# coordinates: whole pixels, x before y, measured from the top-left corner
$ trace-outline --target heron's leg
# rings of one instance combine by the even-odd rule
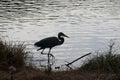
[[[41,54],[44,54],[43,52],[44,50],[44,48],[41,52]]]
[[[50,59],[50,53],[51,49],[50,47],[48,54],[48,67],[47,65],[48,69],[48,72],[51,72],[51,68]]]
[[[51,49],[50,47],[48,54],[50,54]]]
[[[49,53],[49,57],[52,57],[54,59],[55,58],[54,55],[50,54],[51,50],[51,49],[50,47],[49,51],[48,55]]]

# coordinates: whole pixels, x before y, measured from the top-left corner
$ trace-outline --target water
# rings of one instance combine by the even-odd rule
[[[41,52],[37,52],[35,47],[32,45],[37,41],[38,41],[43,38],[50,36],[57,36],[58,32],[63,32],[70,37],[69,39],[65,39],[65,43],[62,45],[58,47],[53,48],[51,53],[55,56],[56,60],[56,65],[64,64],[66,59],[66,61],[71,61],[89,52],[92,52],[96,50],[103,49],[105,48],[108,43],[111,39],[114,39],[118,41],[120,40],[120,33],[119,35],[120,29],[120,1],[118,0],[0,0],[0,33],[1,37],[14,42],[19,41],[24,42],[27,46],[27,51],[29,51],[33,52],[34,59],[42,59],[43,55],[38,54]],[[46,52],[48,51],[47,49]],[[79,62],[78,65],[80,64]]]

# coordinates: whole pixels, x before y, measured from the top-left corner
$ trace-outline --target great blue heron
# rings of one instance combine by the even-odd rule
[[[45,48],[49,48],[49,54],[51,50],[51,49],[56,46],[59,45],[63,44],[64,42],[64,37],[70,38],[68,36],[61,32],[59,32],[58,35],[58,37],[50,37],[43,39],[39,41],[34,44],[35,46],[40,47],[37,51],[42,49],[41,53],[42,55]]]

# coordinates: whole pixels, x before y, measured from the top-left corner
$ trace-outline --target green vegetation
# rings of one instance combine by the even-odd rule
[[[114,44],[113,44],[109,46],[109,50],[106,52],[98,52],[96,53],[97,55],[91,57],[85,60],[85,63],[80,67],[74,70],[61,71],[53,72],[52,72],[48,74],[44,71],[31,66],[26,66],[25,61],[27,56],[27,52],[25,52],[25,46],[21,43],[19,42],[15,44],[14,43],[10,43],[4,42],[1,40],[0,41],[0,80],[10,80],[11,76],[11,74],[9,68],[11,65],[17,68],[16,72],[15,70],[13,76],[15,80],[120,80],[120,54],[115,54],[113,51]]]

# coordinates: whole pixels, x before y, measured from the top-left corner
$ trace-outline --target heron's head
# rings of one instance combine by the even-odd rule
[[[58,37],[65,37],[70,38],[62,32],[59,32],[58,35]]]

